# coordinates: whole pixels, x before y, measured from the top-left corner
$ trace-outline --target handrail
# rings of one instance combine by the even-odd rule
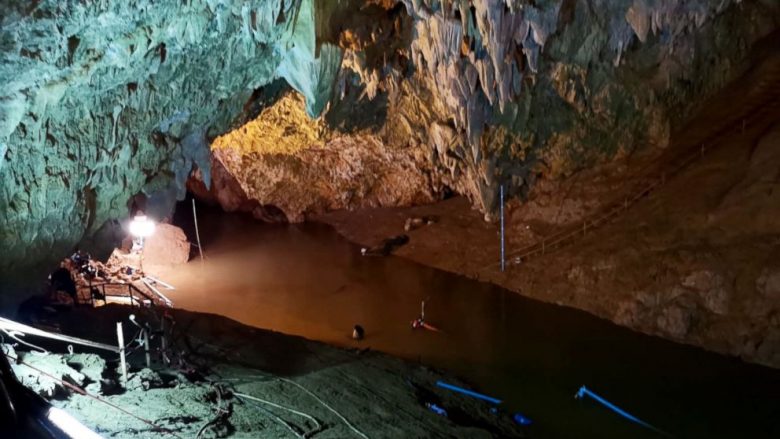
[[[143,291],[131,282],[103,282],[101,283],[82,285],[78,286],[79,290],[87,289],[89,292],[89,298],[94,304],[94,298],[92,292],[92,288],[98,288],[101,290],[103,297],[129,297],[132,305],[134,305],[134,300],[141,303],[143,299],[148,300],[153,306],[155,302],[153,297]],[[106,294],[106,287],[127,287],[127,296],[123,296],[114,294]],[[134,296],[134,292],[141,297],[140,299]]]
[[[61,341],[105,350],[117,353],[121,350],[118,347],[100,343],[65,335],[52,333],[30,326],[19,323],[12,320],[0,317],[0,329],[22,333]]]

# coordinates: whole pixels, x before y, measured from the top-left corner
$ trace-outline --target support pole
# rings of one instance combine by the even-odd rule
[[[170,363],[167,356],[167,346],[165,326],[165,318],[162,318],[160,323],[161,341],[161,356],[163,364],[167,365]]]
[[[199,232],[197,217],[196,210],[195,200],[193,197],[192,201],[192,205],[194,222],[196,234],[197,244],[199,252],[201,262],[203,262],[203,255]]]
[[[123,385],[126,385],[128,380],[127,377],[127,369],[125,351],[125,345],[124,341],[123,330],[121,322],[117,322],[117,335],[118,343],[120,358],[120,364],[122,375]]]
[[[500,186],[500,229],[501,241],[500,245],[501,249],[501,258],[500,262],[502,273],[505,269],[505,234],[504,211],[504,187],[502,183]]]
[[[147,329],[143,330],[144,344],[145,356],[146,364],[147,368],[151,368],[151,360],[149,346],[149,335]]]

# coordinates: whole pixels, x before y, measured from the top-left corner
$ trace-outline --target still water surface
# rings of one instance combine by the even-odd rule
[[[201,210],[199,221],[207,260],[204,265],[195,260],[164,278],[178,287],[170,296],[180,308],[225,315],[243,323],[348,347],[369,347],[450,372],[475,385],[478,389],[503,400],[507,410],[520,411],[535,421],[530,433],[538,438],[625,438],[662,437],[619,417],[590,400],[578,401],[572,397],[583,384],[640,418],[680,438],[780,438],[780,372],[636,333],[576,310],[533,301],[506,290],[427,267],[399,258],[362,257],[357,246],[351,244],[326,225],[311,224],[278,226],[262,224],[246,216]],[[426,300],[426,320],[442,329],[441,333],[409,329],[411,320],[419,316],[421,300]],[[360,324],[366,329],[366,340],[354,343],[349,337],[353,324]],[[185,205],[177,221],[189,234],[192,230]]]

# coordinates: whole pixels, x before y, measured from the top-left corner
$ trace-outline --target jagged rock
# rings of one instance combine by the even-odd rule
[[[663,309],[657,319],[657,327],[663,332],[675,338],[680,339],[687,335],[691,327],[692,319],[691,310],[677,305],[673,305]]]
[[[221,170],[214,173],[215,197],[225,209],[251,211],[257,217],[265,216],[272,207],[282,212],[287,221],[300,222],[308,215],[338,209],[353,209],[361,207],[406,205],[430,202],[438,198],[434,187],[422,172],[429,167],[425,157],[420,157],[412,147],[398,150],[384,147],[379,139],[369,133],[347,136],[329,130],[318,122],[309,120],[304,110],[304,100],[294,94],[287,94],[280,101],[269,107],[254,121],[215,140],[213,154],[215,162],[214,168]]]
[[[28,8],[2,1],[0,116],[0,243],[5,251],[0,265],[4,272],[39,259],[41,254],[59,255],[110,220],[126,215],[126,201],[138,192],[181,198],[185,180],[196,165],[206,187],[210,184],[208,141],[244,121],[257,90],[279,77],[303,95],[309,117],[351,107],[369,98],[384,111],[373,123],[380,133],[376,141],[340,140],[381,149],[413,148],[419,172],[433,176],[425,191],[436,191],[441,184],[468,197],[492,218],[499,183],[506,183],[509,197],[524,193],[541,167],[551,177],[609,157],[646,139],[662,145],[668,137],[672,108],[676,119],[693,105],[692,95],[705,95],[739,72],[743,49],[777,25],[778,6],[765,2],[653,1],[539,2],[531,4],[514,0],[461,0],[449,3],[430,0],[321,2],[284,0],[161,2],[38,2]],[[351,191],[340,188],[314,210],[344,207]],[[261,207],[279,202],[256,191],[243,188]],[[378,204],[405,204],[421,198],[391,195]],[[328,122],[340,124],[356,115],[348,113]],[[284,214],[300,220],[295,207]]]
[[[316,48],[315,19],[319,2],[286,0],[218,1],[141,1],[66,2],[44,1],[17,8],[16,2],[0,1],[0,195],[0,272],[9,272],[49,256],[53,261],[110,219],[127,216],[127,201],[137,193],[152,194],[166,190],[181,198],[192,167],[197,165],[208,185],[209,181],[208,141],[241,119],[245,104],[252,101],[253,91],[281,76],[288,78],[307,96],[310,115],[316,116],[329,96],[329,78],[342,59],[338,48]]]
[[[682,286],[695,290],[698,294],[706,309],[717,314],[723,315],[727,313],[730,296],[729,292],[725,286],[725,282],[721,274],[707,270],[701,270],[690,274],[682,280]]]

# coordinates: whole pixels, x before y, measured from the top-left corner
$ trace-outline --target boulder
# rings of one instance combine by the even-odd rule
[[[143,254],[144,264],[148,266],[172,266],[185,263],[189,260],[190,252],[190,244],[184,232],[181,228],[168,224],[158,224],[153,235],[146,239]]]

